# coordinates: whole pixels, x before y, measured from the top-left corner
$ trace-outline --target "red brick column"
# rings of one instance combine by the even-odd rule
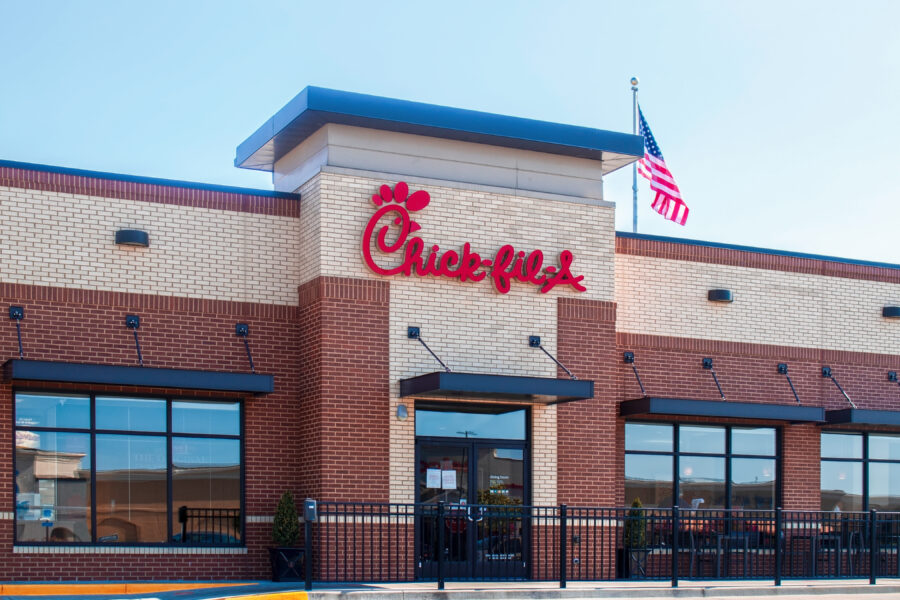
[[[593,399],[561,404],[558,409],[558,459],[558,502],[572,505],[611,506],[615,503],[619,476],[616,466],[616,368],[615,303],[561,297],[558,301],[557,326],[558,336],[557,349],[559,360],[581,379],[589,379],[595,381],[595,395]]]
[[[386,502],[389,497],[389,339],[389,284],[385,281],[329,277],[320,277],[300,287],[301,387],[301,488],[304,494],[320,500]]]

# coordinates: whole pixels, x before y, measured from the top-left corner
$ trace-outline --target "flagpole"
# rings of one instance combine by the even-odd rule
[[[637,161],[633,165],[633,233],[637,233],[638,225],[638,206],[637,197],[638,193],[637,180]],[[638,87],[639,79],[633,76],[630,81],[633,94],[633,134],[637,136],[638,124]]]

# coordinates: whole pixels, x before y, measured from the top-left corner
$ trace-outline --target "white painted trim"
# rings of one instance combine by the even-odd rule
[[[322,165],[320,172],[394,181],[402,181],[420,186],[436,186],[457,189],[523,197],[566,202],[603,207],[615,207],[615,202],[583,197],[579,197],[528,190],[459,182],[455,181],[405,175],[401,174],[372,171],[351,168]]]

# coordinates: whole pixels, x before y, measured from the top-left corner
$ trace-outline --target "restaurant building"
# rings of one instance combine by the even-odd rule
[[[559,524],[505,521],[502,547],[478,526],[490,506],[622,509],[639,496],[644,507],[701,511],[793,511],[806,514],[900,511],[900,266],[614,231],[615,206],[603,194],[603,176],[642,157],[643,141],[636,136],[309,87],[237,147],[235,166],[272,172],[274,192],[0,162],[0,305],[9,318],[0,335],[4,365],[0,419],[0,580],[255,579],[268,577],[273,511],[282,491],[319,501],[317,579],[360,580],[434,578],[435,552],[453,564],[448,573],[457,577],[541,578],[538,530]],[[592,555],[580,533],[565,540],[572,567],[602,578],[621,576],[621,524],[608,515],[593,525],[607,537]],[[326,541],[329,509],[335,523],[358,525],[360,542]],[[440,542],[423,529],[438,501],[450,510]],[[853,534],[837,550],[837,573],[852,563]],[[697,547],[685,554],[684,572],[704,556]],[[670,535],[659,556],[678,554],[677,537]],[[366,571],[331,568],[348,557]],[[364,537],[393,528],[389,543]],[[823,556],[808,546],[813,570]]]

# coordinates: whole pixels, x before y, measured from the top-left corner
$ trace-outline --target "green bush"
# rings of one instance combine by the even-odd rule
[[[627,548],[644,548],[646,545],[646,539],[647,519],[641,503],[640,499],[636,497],[631,504],[632,509],[628,511],[624,531],[624,543]]]
[[[281,497],[275,512],[272,533],[273,541],[280,547],[288,547],[292,546],[298,537],[300,532],[297,509],[292,495],[289,491],[285,491]]]

